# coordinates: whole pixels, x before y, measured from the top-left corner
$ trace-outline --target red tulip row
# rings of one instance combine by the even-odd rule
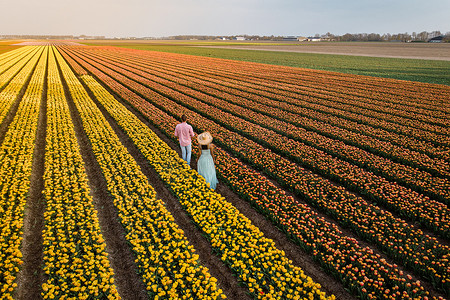
[[[241,96],[251,99],[257,103],[276,107],[283,110],[283,113],[293,115],[292,122],[296,122],[302,125],[306,118],[306,124],[301,126],[315,127],[308,124],[315,120],[323,122],[329,127],[328,123],[337,127],[349,130],[355,135],[359,135],[363,134],[406,147],[419,152],[438,157],[448,157],[445,146],[436,145],[427,141],[427,134],[421,135],[410,136],[410,132],[400,133],[395,132],[389,125],[383,127],[380,121],[374,120],[370,120],[364,116],[358,114],[357,118],[353,118],[346,113],[328,109],[321,109],[320,107],[308,104],[314,97],[305,98],[301,105],[295,105],[291,98],[281,95],[277,96],[280,92],[274,89],[275,94],[269,92],[263,93],[258,91],[252,87],[243,87],[241,80],[235,80],[231,82],[228,79],[225,85]],[[376,150],[379,146],[372,142],[371,146]],[[327,132],[331,135],[340,136],[332,132],[333,128]],[[222,84],[218,78],[215,82],[223,85],[223,79]],[[414,159],[410,160],[414,163]],[[437,136],[435,140],[439,139]]]
[[[445,121],[445,110],[438,106],[438,102],[446,98],[439,87],[430,84],[426,85],[419,83],[415,83],[415,87],[406,83],[387,79],[381,79],[377,85],[374,81],[375,77],[358,76],[359,81],[353,76],[347,74],[333,73],[335,74],[328,73],[324,76],[318,76],[312,72],[300,74],[293,72],[288,75],[281,75],[275,74],[277,77],[277,81],[288,84],[293,82],[297,85],[303,86],[314,87],[320,85],[322,90],[333,92],[338,92],[347,97],[361,99],[360,103],[354,101],[354,104],[364,108],[369,108],[381,112],[394,113],[400,116],[418,117],[423,121],[430,122],[423,117],[428,114],[440,122]],[[269,79],[273,77],[272,73],[269,75],[255,75],[263,79]],[[418,102],[417,99],[423,98],[424,102]]]
[[[387,96],[382,99],[389,103],[397,103],[404,106],[430,107],[431,110],[443,110],[439,103],[443,100],[447,99],[448,87],[443,88],[439,85],[407,81],[403,81],[392,79],[368,76],[363,76],[351,74],[346,74],[334,72],[328,72],[305,70],[299,70],[296,68],[288,68],[267,66],[276,70],[281,70],[290,80],[296,80],[307,81],[311,83],[319,84],[328,88],[332,88],[335,86],[346,86],[352,92],[364,91],[370,87],[370,92],[377,91]],[[257,67],[261,69],[262,74],[267,76],[269,74],[258,63]],[[423,98],[423,103],[412,100],[416,98]]]
[[[116,85],[115,80],[145,96],[146,99],[174,115],[178,115],[184,111],[189,112],[190,120],[195,127],[201,130],[210,130],[216,137],[216,141],[240,157],[270,174],[282,183],[304,197],[311,203],[322,208],[344,225],[352,228],[361,236],[372,241],[398,260],[414,269],[420,274],[427,274],[437,286],[443,287],[449,285],[450,281],[447,271],[448,265],[447,256],[448,249],[430,237],[387,212],[380,209],[329,182],[294,165],[278,155],[239,135],[219,126],[215,123],[183,107],[153,91],[131,80],[82,56],[77,62],[82,63],[86,60],[95,67],[84,64],[82,65],[95,74],[100,70],[115,78],[105,83],[111,86]],[[432,265],[425,262],[424,257],[429,261],[433,261]],[[407,249],[418,249],[415,253]]]
[[[434,143],[434,144],[449,147],[450,141],[448,137],[448,132],[444,127],[403,118],[396,117],[392,115],[371,113],[370,111],[359,109],[346,110],[342,105],[334,104],[333,100],[336,96],[324,96],[317,87],[308,91],[303,90],[298,93],[290,92],[280,89],[280,85],[274,82],[270,82],[263,84],[265,88],[261,88],[262,83],[253,81],[249,82],[243,76],[235,79],[235,83],[239,85],[241,89],[250,89],[261,95],[280,101],[288,102],[302,108],[307,108],[324,113],[329,114],[360,123],[406,135],[411,135],[416,138]]]
[[[322,151],[316,149],[236,117],[217,108],[218,104],[222,106],[229,107],[227,103],[223,104],[218,99],[184,88],[180,85],[161,78],[157,78],[155,75],[136,71],[132,73],[129,67],[123,65],[117,66],[105,61],[99,60],[95,57],[90,56],[91,61],[98,61],[111,69],[121,73],[154,90],[160,91],[172,99],[177,99],[177,102],[192,109],[224,126],[247,136],[258,142],[271,148],[276,153],[282,153],[289,158],[302,164],[367,196],[414,220],[418,220],[433,230],[445,237],[450,237],[450,213],[445,204],[431,200],[427,197],[391,182],[344,161],[336,159]],[[440,191],[448,198],[450,184],[445,182]],[[242,115],[252,116],[248,112],[244,111],[239,112],[239,107],[233,110]],[[214,105],[212,106],[196,100],[201,99]],[[261,118],[255,117],[254,119],[261,122]],[[152,81],[148,80],[148,76],[152,78]],[[390,168],[386,164],[383,168]]]
[[[109,52],[101,51],[101,56],[111,58],[120,59],[125,65],[128,61],[134,67],[145,71],[155,70],[163,76],[167,78],[171,75],[177,78],[184,78],[188,80],[190,87],[206,92],[212,89],[211,95],[224,98],[226,100],[256,111],[284,121],[299,127],[303,127],[323,135],[330,136],[335,139],[343,140],[345,142],[384,156],[399,162],[413,166],[425,171],[440,174],[435,169],[445,170],[448,174],[448,167],[445,162],[437,159],[432,159],[426,155],[397,146],[394,144],[377,139],[361,134],[366,126],[360,125],[356,128],[355,132],[344,129],[328,124],[328,120],[329,116],[324,116],[326,122],[316,121],[317,113],[310,113],[304,118],[305,110],[291,105],[286,102],[282,103],[258,96],[258,100],[249,100],[257,96],[247,91],[239,91],[240,85],[231,85],[222,78],[216,76],[209,76],[200,71],[174,66],[162,61],[153,61],[149,58],[144,60],[140,57],[133,56],[129,53],[123,53],[122,55],[110,54]],[[440,150],[433,151],[431,145],[427,144],[420,146],[420,141],[413,139],[410,143],[413,149],[419,147],[423,149],[430,155],[446,155]],[[405,140],[405,137],[399,138],[393,135],[390,139],[396,139]],[[382,131],[381,135],[387,135],[388,133]],[[449,159],[450,153],[447,153]]]
[[[39,109],[42,98],[42,94],[46,63],[46,56],[39,59],[43,49],[36,49],[33,59],[17,76],[21,79],[28,77],[33,69],[33,63],[38,63],[26,91],[19,105],[16,115],[7,130],[0,146],[0,294],[3,299],[13,299],[14,292],[17,285],[16,279],[20,266],[23,262],[21,248],[23,238],[24,216],[28,193],[31,183],[33,156],[35,146],[36,132],[38,125]],[[17,94],[12,91],[20,91],[26,82],[13,80],[0,94],[0,106],[10,106],[5,91],[10,93],[12,100],[16,100]],[[21,58],[16,56],[17,63]]]
[[[404,110],[405,106],[412,111],[417,107],[419,113],[429,111],[435,111],[434,115],[438,115],[442,111],[450,112],[450,110],[442,107],[439,102],[447,99],[450,88],[443,86],[415,82],[401,81],[389,79],[332,72],[278,66],[254,63],[242,63],[231,60],[215,59],[167,53],[152,53],[145,51],[108,47],[109,52],[135,53],[141,57],[147,57],[151,58],[156,56],[168,62],[169,60],[178,65],[192,66],[196,69],[200,69],[211,74],[218,72],[224,75],[238,74],[271,81],[275,80],[281,83],[288,83],[295,82],[295,85],[321,86],[321,89],[333,91],[336,87],[340,90],[347,88],[346,94],[361,96],[370,95],[378,95],[384,107],[395,107],[400,110]],[[375,99],[371,98],[367,101],[373,104]],[[420,103],[415,99],[422,99]]]
[[[289,123],[250,110],[252,103],[241,97],[234,96],[213,88],[207,88],[204,81],[185,76],[179,74],[163,73],[157,70],[140,67],[138,63],[125,63],[126,58],[116,59],[111,56],[97,57],[110,63],[114,59],[114,66],[134,73],[140,76],[136,79],[149,78],[168,87],[240,117],[273,130],[288,137],[311,146],[356,165],[387,178],[404,184],[408,187],[424,193],[450,204],[450,183],[446,179],[435,177],[428,173],[407,166],[401,165],[377,156],[356,147],[347,145],[342,142],[336,141],[317,134],[299,130],[299,128]],[[394,185],[385,180],[366,171],[344,163],[343,168],[351,168],[348,172],[349,180],[339,175],[337,179],[348,185],[353,186],[362,193],[366,193],[367,185],[361,186],[351,174],[356,172],[360,177],[362,175],[377,186],[386,187]],[[299,153],[305,161],[309,155],[314,161],[318,157],[324,157],[324,153],[313,148],[298,143],[293,147],[298,147],[297,152],[302,146],[307,153]],[[418,196],[418,193],[406,191],[414,202],[423,201],[423,196]],[[235,123],[243,127],[243,132],[255,125],[239,121]],[[308,165],[323,173],[323,169],[308,162]],[[281,137],[286,146],[293,143],[285,137]],[[223,119],[233,127],[233,117]],[[395,184],[395,193],[400,193],[402,188]],[[444,205],[437,203],[437,210],[441,210]],[[325,172],[334,170],[325,165]],[[446,173],[447,165],[442,168],[442,173]],[[327,160],[339,161],[328,156]],[[263,132],[257,136],[268,136]],[[266,108],[266,112],[270,112],[271,108]],[[400,195],[403,203],[404,195]],[[229,102],[239,104],[234,105]],[[445,211],[441,213],[447,215]],[[428,202],[429,198],[424,200]]]
[[[207,81],[193,78],[192,77],[177,73],[172,74],[166,73],[162,75],[160,69],[159,74],[165,78],[190,88],[210,95],[215,98],[221,98],[227,103],[231,102],[237,105],[236,109],[232,109],[232,113],[241,112],[241,115],[247,115],[255,121],[257,120],[261,123],[266,120],[271,120],[264,125],[269,127],[269,123],[273,128],[282,128],[291,134],[298,134],[297,138],[313,144],[312,141],[321,140],[322,144],[326,145],[330,143],[330,139],[315,132],[309,140],[305,135],[306,130],[300,131],[303,119],[310,123],[314,120],[303,118],[299,118],[299,116],[283,110],[251,101],[244,97],[234,95],[224,91],[217,85],[209,87]],[[345,140],[355,144],[362,148],[371,148],[371,152],[375,153],[402,163],[416,167],[421,170],[445,177],[450,177],[450,172],[445,161],[436,159],[432,159],[425,155],[402,148],[396,147],[389,143],[385,143],[381,145],[379,140],[371,139],[365,136],[358,134],[344,131],[339,128],[334,127],[329,130],[325,124],[321,122],[319,132],[324,132],[333,136],[333,138],[342,138],[350,134],[351,138]],[[332,154],[340,156],[340,154],[344,155],[346,160],[351,160],[355,153],[345,157],[341,146]],[[352,147],[332,140],[333,146],[337,147],[341,145],[345,148],[357,149],[357,147]],[[355,156],[368,155],[375,156],[367,151],[358,149],[361,154]],[[384,151],[383,145],[392,148]],[[281,124],[276,127],[273,123],[278,122]],[[364,141],[354,142],[358,138]],[[330,147],[322,146],[324,150]],[[411,177],[420,177],[415,174]],[[399,170],[399,174],[405,171]],[[360,163],[368,160],[364,159]],[[428,180],[427,181],[432,182],[435,180]]]
[[[232,187],[270,217],[308,251],[314,254],[315,258],[336,275],[349,287],[360,292],[364,299],[374,299],[379,295],[383,295],[384,299],[391,299],[403,297],[405,299],[418,297],[422,298],[426,294],[418,281],[413,281],[395,266],[388,263],[378,255],[368,248],[360,247],[356,240],[345,237],[336,226],[323,220],[307,206],[296,202],[292,197],[286,196],[284,191],[276,187],[266,178],[259,173],[251,170],[224,151],[217,147],[217,169],[222,179],[227,181]],[[113,79],[121,75],[111,72],[112,78],[87,63],[81,58],[76,58],[77,61],[95,75],[118,95],[130,103],[167,135],[173,139],[173,127],[177,122],[174,118],[154,106]]]
[[[362,93],[355,93],[354,90],[343,89],[328,82],[324,82],[319,85],[316,81],[309,85],[305,85],[305,81],[300,79],[284,83],[277,82],[278,91],[280,88],[285,95],[294,98],[304,94],[312,95],[315,100],[310,102],[345,111],[354,112],[377,119],[386,120],[386,121],[423,129],[438,133],[447,133],[446,128],[449,124],[442,114],[437,111],[421,110],[417,112],[412,112],[401,107],[401,109],[392,108],[384,109],[384,97],[378,100],[374,97],[376,93],[371,89]],[[268,81],[262,80],[257,80],[253,79],[247,83],[257,84],[262,87],[264,91],[275,92],[272,85]],[[244,74],[236,74],[235,79],[246,78]],[[330,92],[330,87],[334,89]],[[438,119],[437,115],[442,115]]]
[[[199,78],[204,80],[204,84],[212,87],[217,90],[222,90],[251,101],[251,108],[289,122],[297,126],[303,127],[337,139],[341,139],[347,142],[372,151],[376,154],[380,153],[397,160],[426,170],[436,163],[441,170],[446,165],[444,161],[434,161],[425,155],[450,159],[450,152],[425,142],[406,136],[399,136],[394,133],[379,128],[375,128],[349,120],[341,119],[338,115],[334,116],[311,109],[290,104],[282,99],[278,101],[271,99],[270,93],[265,95],[254,94],[257,90],[250,89],[242,90],[241,80],[235,80],[231,82],[223,76],[212,74],[205,75],[208,71],[197,70],[182,68],[177,65],[168,66],[169,62],[153,61],[149,58],[144,61],[141,56],[136,58],[133,62],[138,64],[145,61],[144,68],[156,68],[160,70],[175,70],[192,78]],[[126,60],[133,59],[129,53],[125,53]],[[198,89],[204,89],[203,83]],[[394,146],[398,144],[402,147]]]
[[[242,87],[249,88],[282,96],[281,100],[289,99],[294,103],[301,105],[309,105],[319,110],[337,113],[338,114],[360,122],[369,122],[377,126],[384,126],[400,132],[411,132],[418,135],[423,138],[427,139],[428,137],[432,138],[434,142],[441,143],[444,139],[446,146],[450,145],[450,140],[446,139],[445,134],[449,134],[444,124],[448,121],[443,119],[444,125],[439,126],[418,121],[411,118],[407,118],[397,117],[388,111],[388,114],[379,113],[369,110],[355,108],[355,105],[346,106],[337,102],[348,101],[341,99],[341,93],[334,93],[329,95],[324,92],[324,87],[317,88],[317,84],[313,88],[303,87],[297,88],[304,81],[293,81],[286,85],[282,85],[278,82],[274,83],[274,80],[266,81],[260,81],[250,76],[245,77],[240,74],[235,78]],[[223,67],[216,70],[213,65],[208,64],[208,70],[214,69],[214,72],[223,72]],[[298,97],[307,96],[307,103],[298,99]],[[229,72],[224,76],[230,77]],[[363,99],[357,98],[360,103]],[[344,96],[348,99],[348,95]],[[433,132],[437,132],[436,136]]]

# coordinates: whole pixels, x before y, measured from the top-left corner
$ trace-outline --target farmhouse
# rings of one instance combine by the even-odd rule
[[[309,37],[308,36],[307,41],[313,41],[314,42],[318,41],[322,41],[322,38],[320,37]]]
[[[284,39],[282,40],[287,41],[297,41],[298,39],[297,37],[293,36],[287,36],[282,38]]]
[[[443,42],[443,38],[445,38],[441,35],[442,36],[437,36],[432,38],[427,41],[429,42],[438,43]]]

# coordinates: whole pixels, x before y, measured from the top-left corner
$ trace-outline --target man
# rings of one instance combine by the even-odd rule
[[[175,136],[179,138],[179,141],[182,153],[182,159],[186,161],[188,165],[190,165],[191,155],[191,139],[196,134],[194,134],[192,126],[186,123],[187,119],[186,115],[182,114],[181,119],[182,123],[177,124],[175,130]]]

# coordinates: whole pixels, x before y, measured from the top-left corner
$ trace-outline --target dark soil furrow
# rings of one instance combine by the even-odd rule
[[[18,286],[16,292],[16,299],[41,299],[40,293],[43,280],[43,271],[42,267],[43,255],[43,242],[42,233],[44,226],[45,199],[42,193],[44,186],[44,181],[43,176],[45,169],[45,155],[47,122],[47,105],[46,101],[47,89],[47,65],[44,77],[44,85],[40,107],[35,147],[33,155],[33,169],[30,181],[31,181],[24,217],[24,231],[22,244],[23,264],[17,279]]]

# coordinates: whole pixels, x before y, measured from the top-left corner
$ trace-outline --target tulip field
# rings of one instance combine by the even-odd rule
[[[182,299],[449,299],[450,293],[450,86],[169,53],[127,49],[109,46],[86,46],[62,42],[26,44],[0,54],[0,299]],[[196,171],[197,141],[193,139],[193,161],[190,167],[182,160],[174,128],[185,113],[196,134],[209,130],[213,137],[215,161],[219,185],[215,192]],[[235,203],[245,203],[250,209],[240,210]],[[278,232],[276,239],[268,237],[268,232]],[[292,256],[304,257],[311,265]]]

